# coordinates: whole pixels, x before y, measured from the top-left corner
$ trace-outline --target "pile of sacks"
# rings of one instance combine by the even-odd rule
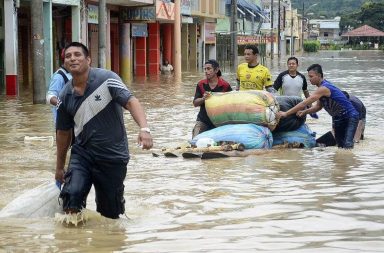
[[[286,111],[293,107],[302,101],[300,97],[284,96],[275,96],[268,92],[264,91],[234,91],[225,93],[214,93],[206,100],[205,104],[208,116],[216,128],[202,133],[194,137],[190,142],[193,146],[200,138],[210,138],[217,142],[227,141],[244,144],[246,149],[259,149],[264,148],[268,149],[284,143],[299,143],[306,148],[310,148],[316,145],[315,133],[311,131],[305,123],[306,117],[301,118],[294,115],[277,120],[276,114],[279,110]]]

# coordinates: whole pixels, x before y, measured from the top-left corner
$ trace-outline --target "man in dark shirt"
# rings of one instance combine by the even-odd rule
[[[110,218],[117,218],[125,212],[124,184],[129,156],[127,137],[124,123],[122,106],[129,111],[140,128],[138,142],[145,149],[150,149],[153,144],[143,107],[122,82],[118,75],[111,71],[90,67],[90,57],[87,49],[82,43],[72,42],[65,49],[65,62],[73,78],[60,93],[58,105],[57,126],[57,158],[55,179],[64,184],[60,194],[63,201],[63,208],[66,213],[77,213],[86,206],[86,199],[93,183],[95,189],[97,210],[104,216]],[[75,140],[72,146],[68,170],[64,171],[67,152],[71,143],[72,127],[74,131]]]
[[[366,109],[364,105],[360,99],[353,95],[349,95],[349,93],[345,91],[342,92],[345,94],[345,95],[350,101],[359,114],[359,120],[357,128],[355,134],[354,138],[354,142],[358,143],[359,141],[364,139],[364,133],[366,121]]]
[[[223,92],[232,91],[230,84],[221,78],[221,72],[219,67],[219,63],[215,60],[209,60],[205,63],[204,68],[206,79],[201,80],[197,85],[193,103],[194,107],[200,106],[200,110],[197,117],[196,123],[192,132],[192,138],[193,138],[200,133],[214,128],[215,127],[209,118],[206,111],[205,104],[205,100],[212,94],[209,92]]]
[[[335,140],[339,148],[353,149],[354,143],[353,139],[358,123],[358,113],[349,100],[342,92],[339,88],[335,86],[323,77],[323,73],[321,65],[317,64],[313,64],[307,69],[309,78],[312,85],[316,85],[317,88],[309,97],[286,112],[279,111],[277,114],[277,118],[286,117],[290,115],[295,114],[300,117],[302,117],[310,113],[314,113],[324,108],[332,118],[333,123],[333,127],[335,131]],[[316,105],[307,109],[305,107],[317,101]]]

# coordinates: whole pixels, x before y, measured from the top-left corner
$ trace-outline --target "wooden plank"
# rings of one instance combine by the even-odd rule
[[[173,152],[165,152],[163,153],[165,157],[169,158],[173,158],[178,157],[178,154]]]
[[[188,152],[183,152],[182,155],[182,157],[187,159],[194,158],[201,158],[202,153]]]
[[[171,158],[183,156],[181,157],[185,158],[196,158],[209,159],[231,157],[245,157],[251,155],[257,155],[264,154],[268,152],[276,152],[276,150],[283,150],[293,148],[303,148],[303,144],[299,143],[283,143],[283,144],[272,147],[272,149],[249,149],[240,151],[240,150],[233,149],[223,146],[216,146],[201,148],[192,148],[192,147],[172,149],[162,149],[161,151],[153,152],[151,154],[155,157],[163,156]]]
[[[189,153],[185,155],[189,158],[190,158],[197,155],[193,155],[192,153],[196,154],[205,152],[216,151],[221,151],[240,150],[244,150],[244,145],[242,144],[225,144],[227,145],[216,146],[204,147],[200,148],[194,147],[180,147],[173,149],[166,149],[164,148],[160,150],[154,151],[152,151],[152,155],[155,157],[163,156],[168,157],[177,157],[182,156],[183,153]]]
[[[203,152],[201,156],[201,159],[212,159],[223,158],[227,158],[231,156],[228,155],[224,153],[226,152]]]
[[[230,151],[217,151],[203,152],[202,157],[200,158],[205,159],[226,158],[231,157],[245,157],[251,155],[258,155],[267,153],[273,151],[270,149],[247,149],[249,150],[240,151],[236,150]]]

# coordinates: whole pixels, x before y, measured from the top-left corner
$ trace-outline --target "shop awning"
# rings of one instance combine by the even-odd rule
[[[244,12],[246,14],[252,15],[250,16],[256,17],[256,15],[259,15],[261,18],[266,19],[260,7],[253,3],[249,2],[245,0],[237,0],[237,5],[238,11],[243,14],[244,16]],[[230,5],[232,4],[232,0],[226,0],[226,4],[228,5]],[[242,11],[240,12],[239,9],[242,9]]]

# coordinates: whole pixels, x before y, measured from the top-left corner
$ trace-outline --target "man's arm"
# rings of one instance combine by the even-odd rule
[[[324,87],[320,87],[307,98],[300,103],[286,112],[281,112],[281,111],[277,113],[278,117],[286,117],[290,115],[295,114],[299,111],[300,111],[304,110],[307,106],[312,104],[313,102],[317,101],[323,96],[328,96],[330,95],[330,91],[328,88]]]
[[[305,110],[299,111],[295,114],[299,117],[303,117],[307,114],[312,114],[317,112],[321,110],[323,107],[320,101],[318,100],[316,104],[314,105],[316,106],[313,106]]]
[[[309,90],[303,90],[303,95],[304,93],[305,98],[308,98],[310,95],[308,91]]]
[[[52,77],[49,88],[47,92],[46,98],[47,102],[48,103],[54,106],[56,106],[58,101],[57,97],[58,97],[60,92],[64,85],[64,81],[63,77],[59,74],[55,73]]]
[[[200,106],[205,103],[205,101],[210,94],[206,92],[203,94],[202,95],[199,87],[197,84],[195,94],[193,102],[194,107],[196,107]]]
[[[282,77],[284,72],[283,72],[281,73],[280,73],[274,82],[273,87],[277,92],[282,86]]]
[[[128,101],[125,106],[125,110],[126,108],[130,113],[135,121],[141,129],[138,138],[138,143],[143,146],[141,147],[144,149],[148,149],[152,148],[153,144],[153,141],[148,128],[148,125],[145,113],[143,108],[140,103],[138,99],[132,96]]]
[[[237,68],[236,77],[236,89],[234,90],[239,91],[240,89],[240,83],[241,85],[240,77],[239,72],[240,74],[240,64]]]
[[[71,129],[69,130],[57,130],[56,135],[57,154],[56,167],[55,179],[63,184],[64,180],[64,169],[66,158],[67,152],[70,146],[71,142],[72,135],[72,131]]]

